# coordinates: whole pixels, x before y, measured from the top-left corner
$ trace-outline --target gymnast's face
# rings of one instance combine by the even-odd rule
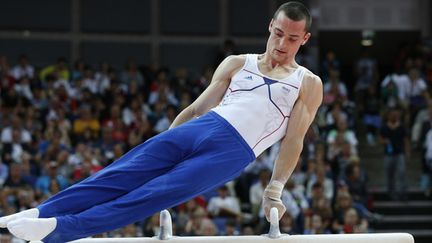
[[[270,36],[267,42],[267,52],[274,62],[281,63],[291,62],[298,51],[301,45],[305,44],[309,38],[311,34],[305,31],[306,21],[304,20],[298,21],[294,21],[288,18],[283,11],[278,13],[277,17],[271,20],[269,27]]]

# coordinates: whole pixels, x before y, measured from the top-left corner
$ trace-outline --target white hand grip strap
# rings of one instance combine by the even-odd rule
[[[264,192],[264,196],[268,197],[269,198],[277,200],[281,198],[283,187],[284,189],[284,184],[278,181],[271,181],[267,186]]]

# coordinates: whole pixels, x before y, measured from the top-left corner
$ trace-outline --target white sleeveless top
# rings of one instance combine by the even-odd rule
[[[265,76],[259,71],[257,63],[258,54],[247,54],[244,66],[232,77],[231,82],[220,104],[212,109],[215,112],[228,121],[240,134],[252,149],[256,157],[272,145],[284,137],[292,109],[298,97],[299,92],[306,69],[300,66],[292,73],[287,77],[283,79],[276,79]]]

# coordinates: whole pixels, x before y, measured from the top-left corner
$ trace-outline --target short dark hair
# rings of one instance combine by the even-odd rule
[[[273,17],[273,19],[276,19],[279,13],[279,12],[283,11],[288,18],[294,21],[298,21],[305,20],[306,23],[305,28],[305,32],[309,32],[312,22],[312,18],[308,9],[306,6],[299,2],[293,1],[282,4],[279,8],[278,8]]]

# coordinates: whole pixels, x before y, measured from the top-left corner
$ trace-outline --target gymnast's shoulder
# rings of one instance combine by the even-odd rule
[[[233,74],[235,73],[242,68],[246,61],[246,56],[245,54],[242,54],[238,55],[231,55],[225,58],[221,63],[218,68],[219,69],[223,70],[226,72],[230,72],[228,73]]]
[[[246,59],[246,54],[240,54],[236,55],[231,55],[227,56],[223,62],[227,62],[228,63],[231,65],[235,66],[242,65],[245,63]]]
[[[304,67],[303,68],[305,69],[305,73],[303,79],[303,85],[305,85],[310,86],[308,85],[315,86],[322,86],[322,81],[320,77],[308,69]]]
[[[321,78],[317,75],[315,74],[311,71],[306,68],[305,67],[306,70],[304,75],[302,84],[301,93],[306,93],[312,95],[322,95],[323,89],[323,84]]]

